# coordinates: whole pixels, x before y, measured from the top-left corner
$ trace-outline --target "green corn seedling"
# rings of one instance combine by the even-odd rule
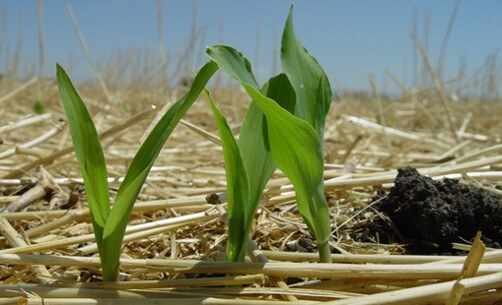
[[[215,104],[210,93],[206,90],[206,95],[210,103],[220,136],[223,148],[227,181],[228,218],[229,236],[227,246],[227,260],[232,261],[244,261],[248,236],[251,229],[253,217],[259,204],[260,197],[267,182],[276,168],[271,156],[265,117],[256,105],[252,103],[248,110],[241,128],[239,139],[235,140],[225,118]],[[295,100],[294,92],[285,75],[281,74],[271,79],[262,87],[261,92],[271,98],[275,98],[283,102],[282,106],[291,110]],[[255,87],[258,87],[251,74],[247,74]]]
[[[211,106],[223,145],[228,189],[229,239],[227,249],[228,260],[239,261],[244,259],[247,238],[260,197],[267,182],[277,166],[288,176],[295,188],[299,210],[317,241],[322,262],[330,262],[329,240],[330,236],[329,215],[323,189],[323,128],[331,100],[331,91],[327,77],[317,62],[305,49],[296,37],[293,29],[291,8],[285,27],[282,39],[281,60],[285,73],[272,78],[259,90],[249,62],[239,51],[227,46],[214,46],[207,49],[208,56],[212,59],[197,74],[188,93],[171,107],[153,129],[136,154],[117,193],[113,207],[110,206],[105,159],[97,133],[88,111],[64,70],[57,65],[57,78],[62,101],[69,123],[76,155],[83,178],[102,265],[104,281],[112,281],[117,279],[121,245],[128,220],[134,203],[149,172],[163,145],[177,124],[199,95],[218,67],[241,83],[253,100],[242,125],[239,140],[235,140],[223,116],[212,99],[209,91],[205,91]]]
[[[324,194],[323,173],[323,131],[325,119],[331,102],[331,89],[326,75],[315,59],[309,54],[296,37],[293,29],[291,8],[286,23],[282,39],[281,62],[286,74],[270,80],[266,87],[270,90],[258,90],[251,68],[250,62],[237,50],[228,46],[217,45],[207,48],[207,54],[221,69],[241,83],[253,100],[248,116],[252,109],[259,109],[265,117],[265,124],[260,124],[259,112],[252,113],[255,121],[254,125],[257,130],[254,135],[264,147],[267,154],[269,149],[273,160],[291,181],[295,188],[299,210],[316,240],[318,245],[321,262],[331,262],[329,245],[330,233],[329,212]],[[229,244],[227,251],[230,260],[243,259],[245,243],[253,216],[257,206],[259,197],[274,168],[270,160],[261,160],[267,170],[259,174],[249,174],[255,169],[253,163],[246,163],[246,155],[257,154],[253,146],[247,145],[246,133],[242,134],[237,145],[223,117],[208,94],[223,145],[229,192]],[[257,184],[254,190],[249,186],[253,183]]]
[[[75,152],[83,179],[101,261],[104,281],[115,281],[118,275],[121,246],[126,227],[135,201],[157,156],[177,124],[199,95],[208,81],[218,68],[214,62],[208,62],[197,74],[189,92],[174,104],[169,109],[153,129],[139,149],[129,167],[125,177],[117,193],[113,207],[110,206],[110,195],[108,189],[106,164],[102,148],[93,122],[87,109],[68,76],[61,66],[57,65],[57,79],[62,102],[69,124]]]

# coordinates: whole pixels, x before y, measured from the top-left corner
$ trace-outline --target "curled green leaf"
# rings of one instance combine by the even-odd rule
[[[255,78],[249,75],[251,71],[249,61],[239,52],[231,47],[218,45],[208,48],[207,55],[213,60],[226,72],[240,82],[251,97],[253,101],[266,117],[268,133],[272,156],[276,164],[286,175],[294,185],[297,196],[297,202],[301,213],[316,239],[320,249],[321,261],[326,262],[331,261],[328,241],[330,237],[330,226],[327,205],[324,195],[322,147],[320,139],[314,128],[308,122],[296,117],[273,100],[267,97],[257,90],[255,86],[245,81]]]

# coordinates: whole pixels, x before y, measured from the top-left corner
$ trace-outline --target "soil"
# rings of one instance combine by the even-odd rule
[[[316,247],[312,239],[308,237],[301,237],[298,241],[286,244],[285,251],[290,252],[292,252],[313,253],[316,249]]]
[[[420,175],[416,169],[408,167],[399,170],[394,186],[383,200],[377,205],[377,209],[386,214],[390,218],[392,225],[382,220],[375,221],[370,227],[370,235],[378,235],[380,242],[407,242],[407,251],[412,254],[457,254],[455,250],[451,250],[451,243],[471,241],[475,236],[478,230],[482,232],[482,239],[488,247],[502,248],[502,198],[470,185],[460,183],[456,180],[450,179],[435,181],[428,177]],[[380,192],[377,198],[384,196],[385,192]]]

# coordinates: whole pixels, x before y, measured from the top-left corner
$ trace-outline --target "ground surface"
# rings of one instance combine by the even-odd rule
[[[197,101],[167,143],[155,164],[133,210],[123,249],[122,282],[108,293],[99,284],[101,274],[84,189],[71,147],[71,141],[54,81],[41,82],[39,88],[4,79],[0,84],[0,201],[2,207],[23,202],[22,209],[2,213],[0,219],[0,278],[2,282],[0,297],[27,297],[34,305],[43,295],[45,304],[53,304],[50,299],[67,298],[81,304],[96,304],[79,298],[107,299],[129,298],[184,297],[196,304],[221,304],[228,299],[238,299],[241,304],[267,304],[287,300],[292,303],[336,301],[340,304],[357,304],[355,298],[370,298],[371,303],[398,297],[394,292],[430,284],[448,284],[438,291],[425,286],[419,294],[439,293],[428,298],[441,305],[459,276],[462,261],[440,256],[423,257],[394,255],[403,254],[414,237],[419,248],[434,242],[444,254],[456,241],[455,249],[469,250],[474,232],[481,228],[486,245],[500,247],[500,200],[502,185],[502,108],[500,102],[471,100],[448,104],[457,135],[451,133],[444,108],[432,90],[420,90],[383,103],[384,125],[374,99],[348,96],[333,102],[325,132],[325,189],[332,221],[332,251],[335,264],[317,267],[315,243],[298,212],[292,187],[280,171],[276,172],[268,184],[255,218],[250,247],[261,249],[261,256],[250,256],[247,265],[227,266],[222,263],[226,243],[225,200],[226,182],[221,148],[217,143],[216,131],[206,100]],[[136,150],[157,116],[165,111],[164,105],[175,101],[185,90],[149,90],[117,86],[111,100],[95,88],[82,86],[79,90],[91,112],[103,141],[113,197]],[[500,288],[501,252],[493,251],[479,269],[484,285],[468,282],[469,291],[482,293],[461,304],[493,304],[498,292],[485,287]],[[215,99],[229,119],[231,127],[236,135],[249,101],[239,89],[226,88],[214,91]],[[367,228],[385,218],[402,235],[388,239],[384,233]],[[87,283],[90,290],[80,291],[75,283]],[[42,114],[34,114],[37,100],[42,106]],[[378,191],[380,195],[388,194],[382,202],[374,202]],[[50,289],[32,283],[53,283]],[[486,303],[468,302],[482,297]],[[411,166],[429,178],[420,175],[406,166]],[[228,274],[242,275],[229,281]],[[51,293],[54,287],[68,289]]]
[[[482,232],[482,239],[488,247],[501,248],[502,240],[502,197],[491,194],[484,190],[467,184],[462,184],[453,179],[447,179],[435,181],[428,177],[420,175],[416,169],[409,167],[398,170],[395,185],[388,194],[380,193],[379,196],[386,196],[378,206],[378,210],[387,214],[399,233],[393,232],[392,226],[387,226],[388,230],[383,230],[384,225],[381,220],[377,226],[381,238],[393,236],[395,238],[387,238],[387,241],[399,240],[396,235],[404,237],[404,242],[409,243],[408,252],[419,254],[447,253],[452,254],[456,253],[451,248],[451,243],[472,241],[478,230]]]

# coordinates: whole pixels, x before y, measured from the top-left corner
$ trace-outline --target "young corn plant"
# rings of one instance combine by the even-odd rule
[[[244,120],[238,142],[233,136],[224,117],[213,101],[209,91],[205,91],[211,106],[222,142],[224,153],[228,192],[229,238],[227,249],[227,258],[232,261],[240,261],[244,259],[246,244],[253,218],[265,185],[277,166],[288,176],[295,188],[299,210],[316,240],[322,262],[331,262],[329,249],[330,227],[328,210],[323,190],[323,128],[331,100],[331,91],[327,77],[317,62],[305,49],[296,37],[293,29],[291,8],[285,27],[282,39],[281,60],[285,73],[272,78],[259,90],[249,62],[239,51],[227,46],[214,46],[207,49],[207,55],[212,59],[197,74],[188,93],[173,105],[156,125],[136,154],[117,193],[113,207],[110,206],[105,159],[97,133],[88,111],[64,70],[57,65],[57,78],[62,101],[69,123],[76,155],[83,178],[102,265],[104,281],[113,281],[117,279],[121,246],[126,226],[135,201],[157,156],[174,128],[196,99],[214,73],[220,68],[241,83],[253,100]]]
[[[227,246],[227,260],[232,261],[243,261],[245,256],[248,236],[251,229],[253,217],[259,204],[260,197],[267,183],[276,167],[272,159],[268,137],[266,120],[264,115],[256,105],[252,103],[248,110],[241,128],[238,141],[235,140],[225,118],[214,102],[209,90],[205,90],[206,97],[209,101],[219,133],[223,148],[227,181],[228,221],[229,235]],[[285,75],[281,74],[269,80],[259,91],[267,96],[281,101],[284,108],[292,111],[295,98],[294,92]],[[247,74],[255,89],[258,85],[251,74]]]
[[[104,281],[117,281],[121,246],[125,231],[133,206],[153,164],[164,144],[177,124],[203,90],[206,84],[219,67],[213,62],[208,62],[197,74],[190,90],[167,111],[148,136],[135,155],[119,188],[113,206],[110,205],[110,197],[107,180],[107,173],[104,155],[95,126],[87,109],[68,76],[61,66],[57,65],[57,79],[62,102],[69,124],[75,153],[83,179],[88,203],[101,262]]]
[[[290,179],[296,191],[298,208],[317,242],[321,262],[331,262],[329,243],[331,230],[328,208],[324,194],[323,171],[323,132],[325,120],[332,98],[329,82],[324,72],[318,63],[306,50],[296,36],[293,28],[291,7],[282,37],[281,60],[285,73],[272,79],[259,91],[249,62],[241,53],[232,47],[220,45],[209,47],[206,53],[222,70],[241,83],[253,101],[246,116],[238,143],[233,137],[224,117],[214,103],[209,93],[207,93],[222,141],[224,152],[228,191],[229,237],[227,250],[228,260],[243,260],[245,252],[245,247],[254,214],[261,194],[276,165]]]

